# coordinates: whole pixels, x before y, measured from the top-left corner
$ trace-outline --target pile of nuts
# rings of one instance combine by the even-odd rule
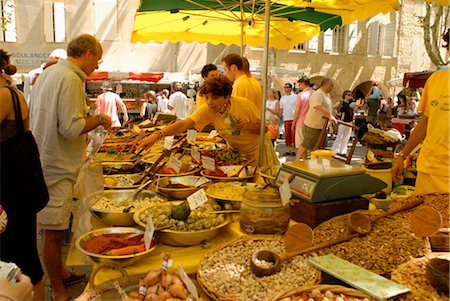
[[[282,264],[279,272],[270,276],[258,277],[253,274],[250,268],[251,255],[256,251],[264,249],[271,250],[279,254],[284,253],[285,249],[284,245],[281,239],[256,239],[242,239],[213,252],[207,255],[202,261],[198,271],[199,280],[208,291],[223,299],[232,300],[253,300],[257,301],[268,300],[272,296],[284,290],[312,284],[318,280],[318,271],[308,264],[307,256],[298,256],[287,262]]]
[[[367,235],[354,238],[346,242],[318,251],[319,255],[333,254],[380,275],[389,276],[394,269],[413,258],[424,256],[425,253],[429,252],[429,246],[426,239],[416,237],[411,233],[408,220],[399,213],[388,217],[385,217],[373,224],[371,230]],[[314,244],[318,244],[327,241],[336,239],[347,235],[351,232],[348,227],[348,214],[346,215],[338,216],[321,224],[314,229]]]
[[[425,257],[412,260],[393,271],[392,275],[392,279],[400,284],[404,285],[411,288],[411,293],[404,296],[399,299],[401,300],[410,301],[414,301],[431,300],[440,301],[449,300],[447,296],[438,293],[431,285],[427,279],[426,274],[426,264],[427,260]]]
[[[127,199],[120,201],[106,197],[105,196],[99,199],[91,208],[93,209],[110,211],[115,213],[124,212],[135,212],[139,210],[155,203],[159,203],[167,201],[165,199],[156,195],[151,197],[146,197],[142,199],[135,200],[131,199]]]

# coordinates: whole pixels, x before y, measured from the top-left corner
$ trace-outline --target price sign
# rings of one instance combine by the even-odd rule
[[[191,150],[191,157],[198,163],[202,162],[201,161],[201,156],[199,151],[194,147],[192,147]]]
[[[202,177],[193,185],[196,187],[202,186],[203,185],[209,182],[210,182],[207,178],[203,177]]]
[[[190,293],[191,293],[195,301],[197,301],[199,298],[198,293],[196,287],[192,281],[188,276],[182,267],[179,263],[177,263],[179,271],[179,274],[181,279]]]
[[[287,180],[285,180],[281,186],[279,188],[281,198],[283,206],[286,206],[289,202],[292,196],[291,190],[290,188],[289,181]]]
[[[149,215],[149,217],[147,221],[146,227],[144,235],[144,241],[146,250],[149,250],[151,243],[153,239],[154,231],[155,230],[151,215]]]
[[[169,159],[168,166],[172,168],[177,174],[180,173],[181,168],[182,166],[182,162],[178,159],[172,154],[171,154]]]
[[[199,207],[208,201],[208,199],[203,188],[201,189],[187,197],[187,199],[190,209],[193,210]]]
[[[134,183],[135,182],[127,177],[121,175],[120,177],[119,175],[119,181],[118,186],[125,187],[133,186]]]
[[[164,149],[171,150],[172,146],[174,142],[174,136],[166,136],[164,142]]]
[[[213,171],[215,171],[215,162],[214,158],[212,158],[205,156],[201,156],[202,160],[201,158],[203,168]]]
[[[197,131],[193,129],[189,129],[188,131],[187,129],[187,141],[190,142],[194,142],[196,141]]]
[[[209,134],[207,138],[210,139],[214,138],[214,137],[218,136],[218,134],[217,130],[212,130]]]
[[[227,166],[220,166],[219,169],[223,171],[229,177],[235,176],[239,176],[240,175],[236,174],[237,172],[242,167],[240,166],[234,165],[231,165]]]

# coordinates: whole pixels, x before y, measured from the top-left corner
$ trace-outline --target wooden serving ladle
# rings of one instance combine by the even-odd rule
[[[410,226],[411,230],[416,236],[420,237],[424,237],[431,236],[437,233],[442,226],[443,221],[441,213],[434,209],[428,206],[424,206],[424,207],[414,212],[410,219]]]
[[[284,237],[286,248],[286,253],[280,255],[270,250],[258,250],[252,254],[250,265],[251,271],[257,276],[268,276],[277,273],[281,268],[282,262],[286,261],[296,256],[312,252],[344,242],[360,235],[358,234],[351,234],[344,237],[329,241],[313,246],[312,247],[313,239],[313,230],[308,225],[300,223],[289,228]],[[258,264],[257,260],[263,260],[271,265],[267,267],[263,267]]]
[[[350,214],[348,219],[348,223],[350,230],[354,233],[358,233],[363,235],[369,233],[371,229],[372,224],[384,217],[386,217],[396,213],[411,209],[423,203],[423,199],[416,199],[415,201],[409,202],[403,206],[379,215],[373,218],[372,218],[367,215],[357,211]]]

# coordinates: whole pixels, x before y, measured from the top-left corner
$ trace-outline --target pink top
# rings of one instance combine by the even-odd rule
[[[313,88],[308,87],[297,95],[295,109],[296,113],[297,111],[299,115],[297,122],[296,127],[303,127],[304,125],[304,121],[309,108],[309,101],[311,96],[314,92]]]
[[[117,102],[122,102],[122,101],[118,94],[111,92],[108,91],[99,95],[96,101],[96,105],[97,109],[96,110],[97,114],[103,114],[107,115],[111,117],[112,125],[112,127],[119,127],[121,126],[117,112]]]

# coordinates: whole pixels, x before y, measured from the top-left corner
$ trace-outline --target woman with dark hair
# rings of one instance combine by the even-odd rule
[[[1,205],[7,214],[8,222],[4,231],[0,236],[0,260],[7,262],[14,262],[24,273],[30,277],[34,287],[34,300],[44,300],[43,271],[40,261],[36,244],[36,212],[33,203],[36,199],[30,199],[24,195],[25,183],[11,183],[7,179],[15,173],[24,171],[16,170],[5,170],[8,165],[6,155],[4,152],[1,157],[1,163],[2,169],[0,189],[0,199]],[[27,105],[23,93],[11,85],[7,77],[15,74],[17,70],[15,66],[10,64],[10,55],[0,48],[0,66],[1,70],[0,81],[0,151],[1,153],[3,144],[17,137],[19,130],[16,125],[15,110],[17,106],[17,113],[21,113],[23,129],[28,132],[29,124],[29,114]],[[13,93],[18,96],[19,106],[13,102]]]
[[[338,119],[348,123],[352,123],[353,122],[355,102],[354,103],[352,92],[349,90],[345,90],[342,95],[342,100],[338,104],[336,108],[338,112]],[[331,150],[339,154],[343,155],[347,155],[347,147],[350,137],[353,128],[345,125],[339,124],[338,127],[338,133],[336,138],[332,146]]]
[[[260,126],[261,120],[256,105],[245,98],[235,96],[231,96],[232,90],[232,82],[225,77],[220,77],[205,81],[203,86],[199,93],[205,97],[206,103],[200,106],[193,114],[186,118],[166,127],[162,130],[154,133],[145,139],[139,144],[139,148],[147,147],[154,144],[158,140],[164,137],[181,133],[192,128],[199,130],[203,129],[208,124],[212,123],[220,136],[224,138],[232,149],[244,155],[258,163],[259,153]],[[263,165],[278,165],[279,163],[272,144],[266,132],[264,142],[263,157],[262,159]]]

